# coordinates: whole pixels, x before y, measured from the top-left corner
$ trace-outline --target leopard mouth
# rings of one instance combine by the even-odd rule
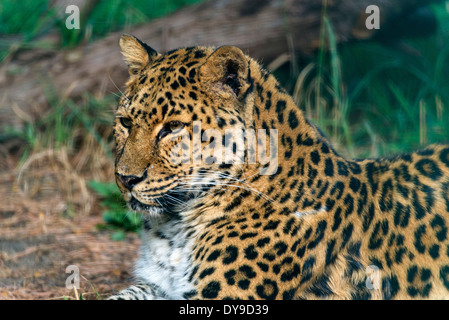
[[[133,196],[131,196],[131,198],[128,202],[128,207],[135,212],[137,212],[150,217],[155,217],[159,216],[164,213],[164,208],[159,204],[155,202],[145,203],[142,202],[138,200]]]
[[[131,198],[128,202],[128,206],[134,211],[142,213],[159,214],[163,212],[164,211],[162,205],[156,202],[156,201],[148,203],[143,203],[137,199],[133,196],[131,196]]]
[[[181,192],[177,191],[176,193],[172,192],[167,192],[163,194],[157,196],[153,196],[149,199],[144,202],[135,195],[131,193],[131,198],[127,202],[129,207],[134,211],[146,214],[149,213],[150,215],[165,213],[163,214],[174,215],[184,210],[188,207],[189,200],[193,199],[192,198],[192,192]]]

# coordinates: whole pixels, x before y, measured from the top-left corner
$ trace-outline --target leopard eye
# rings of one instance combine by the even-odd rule
[[[181,130],[184,126],[184,124],[182,122],[178,121],[171,121],[168,123],[168,127],[172,133],[176,133],[176,132]]]
[[[132,124],[132,120],[131,119],[122,117],[121,119],[120,117],[120,122],[122,125],[124,127],[128,129],[131,128]]]
[[[171,121],[166,124],[165,124],[161,130],[158,134],[158,137],[157,137],[159,140],[171,133],[176,133],[183,129],[185,124],[179,121]]]

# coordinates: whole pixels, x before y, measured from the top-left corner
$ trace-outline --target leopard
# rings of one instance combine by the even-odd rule
[[[110,300],[147,299],[190,299],[195,300],[224,299],[260,300],[321,299],[449,299],[449,144],[432,144],[417,151],[371,159],[350,159],[339,154],[321,130],[306,117],[304,112],[274,76],[259,62],[232,45],[213,47],[203,46],[183,47],[162,54],[132,35],[123,34],[120,39],[120,49],[130,73],[116,109],[113,130],[115,141],[115,180],[130,209],[142,215],[143,222],[140,249],[134,269],[135,284],[111,294]],[[237,153],[240,147],[225,138],[232,128],[243,133],[248,151],[229,161],[218,161],[219,150]],[[269,156],[277,159],[276,165],[263,160],[249,161],[256,148],[268,157],[268,144],[272,145]],[[251,131],[274,132],[254,139],[247,133]],[[196,135],[202,138],[197,141],[182,139]],[[178,159],[173,154],[186,154]]]

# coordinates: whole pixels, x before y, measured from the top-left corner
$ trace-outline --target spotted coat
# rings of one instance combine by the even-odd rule
[[[121,48],[130,71],[130,77],[116,113],[114,132],[116,143],[116,181],[125,199],[133,210],[144,213],[145,221],[141,255],[136,266],[137,285],[121,291],[111,299],[371,299],[449,298],[449,145],[433,145],[423,150],[386,159],[349,160],[339,155],[320,131],[305,118],[302,111],[271,74],[237,48],[228,46],[217,48],[191,47],[160,54],[134,37],[125,35],[121,38]],[[170,152],[185,134],[214,129],[223,134],[228,129],[276,129],[278,133],[277,170],[271,174],[259,174],[263,164],[245,162],[241,164],[190,162],[173,164],[170,160]],[[201,149],[222,143],[224,149],[236,146],[219,139],[200,141]],[[180,143],[189,156],[195,155],[195,151]],[[192,124],[199,120],[202,129]]]

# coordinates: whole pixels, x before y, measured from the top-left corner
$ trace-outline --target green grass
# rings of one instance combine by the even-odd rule
[[[94,8],[88,17],[82,22],[83,26],[80,28],[80,32],[74,32],[65,28],[65,21],[61,21],[60,26],[60,31],[62,35],[64,45],[75,46],[85,37],[87,33],[91,33],[91,39],[95,40],[104,36],[111,32],[125,29],[137,24],[146,22],[169,14],[182,7],[201,1],[202,0],[173,0],[169,1],[163,0],[134,0],[115,0],[113,1],[100,1]]]
[[[103,183],[96,181],[90,181],[90,188],[94,190],[101,198],[101,204],[103,211],[103,221],[106,223],[98,225],[97,228],[101,230],[109,230],[113,232],[111,235],[112,239],[117,240],[123,240],[125,236],[125,232],[140,232],[142,223],[142,215],[129,211],[116,184],[114,183]]]
[[[173,0],[169,1],[163,0],[133,0],[119,0],[115,1],[102,1],[96,6],[88,20],[87,24],[91,24],[95,32],[95,36],[104,36],[112,30],[119,30],[134,24],[141,23],[160,17],[164,16],[180,8],[200,1],[201,0]]]
[[[111,125],[113,120],[113,107],[117,102],[117,97],[113,95],[106,96],[104,99],[98,99],[90,95],[86,94],[82,100],[76,103],[71,99],[64,100],[57,96],[50,94],[54,90],[47,90],[47,99],[52,107],[51,112],[36,120],[26,121],[21,129],[16,129],[7,125],[0,129],[0,143],[13,139],[17,139],[22,141],[22,161],[26,159],[32,152],[38,152],[45,149],[53,149],[58,150],[64,147],[71,154],[79,152],[89,139],[95,141],[103,153],[112,161],[113,156],[111,150],[112,137],[110,135],[112,131]]]
[[[406,39],[401,46],[394,47],[375,41],[352,43],[337,46],[332,27],[327,19],[324,19],[322,41],[327,50],[320,50],[313,61],[303,62],[300,74],[291,74],[288,65],[275,73],[283,84],[294,96],[298,104],[306,113],[328,136],[343,154],[353,157],[374,157],[412,150],[431,143],[449,143],[449,87],[447,79],[449,72],[449,17],[448,6],[444,3],[434,8],[441,25],[435,35],[417,39]]]
[[[0,35],[15,34],[19,34],[25,37],[30,37],[36,34],[41,29],[43,20],[52,19],[53,13],[48,11],[48,0],[24,0],[19,2],[15,1],[0,1]]]
[[[178,9],[188,5],[196,3],[203,0],[173,0],[169,1],[163,0],[110,0],[98,2],[88,16],[84,17],[81,11],[80,30],[68,30],[65,25],[65,21],[69,14],[58,14],[55,9],[50,7],[50,0],[1,0],[0,5],[0,62],[19,48],[45,48],[52,45],[39,40],[39,36],[44,36],[51,31],[55,31],[60,35],[62,47],[73,47],[86,40],[92,41],[105,36],[111,32],[125,29],[137,24],[146,22],[173,12]]]

